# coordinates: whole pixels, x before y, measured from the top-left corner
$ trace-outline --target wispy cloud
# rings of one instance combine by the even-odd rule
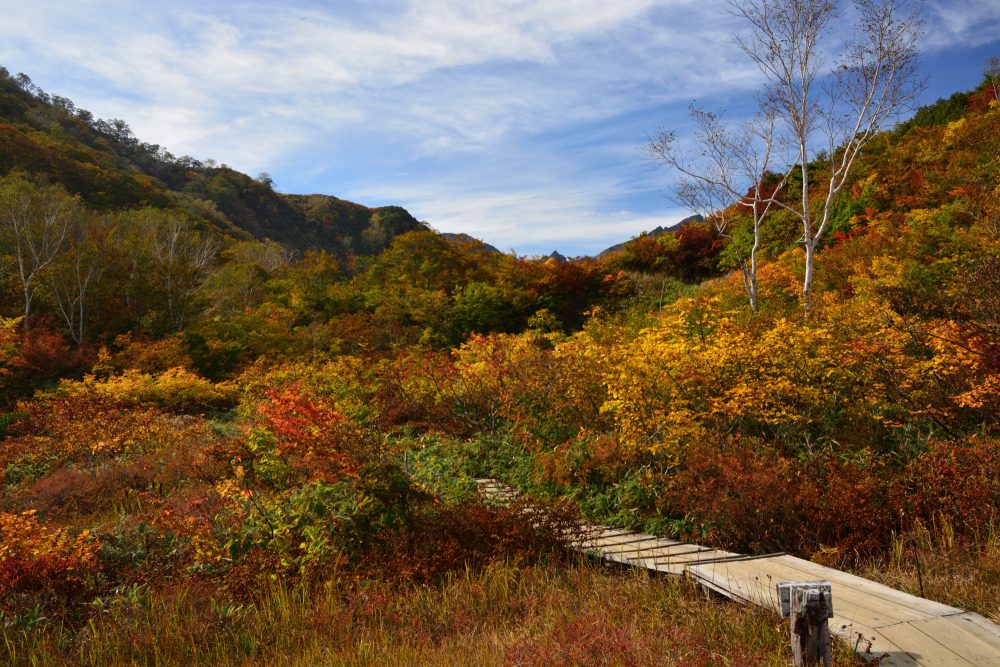
[[[360,199],[366,203],[398,202],[442,229],[480,234],[493,244],[534,253],[553,245],[570,252],[594,252],[607,243],[682,216],[659,193],[664,176],[649,172],[636,149],[657,126],[684,127],[687,102],[698,97],[738,109],[760,77],[730,42],[734,24],[722,0],[475,0],[295,0],[291,2],[178,0],[170,3],[133,3],[122,0],[81,0],[40,3],[0,0],[0,64],[29,73],[39,84],[102,116],[126,118],[141,139],[163,145],[174,153],[214,158],[251,173],[268,170],[286,192],[317,191]],[[930,1],[931,49],[960,39],[993,40],[1000,9],[992,0]]]
[[[965,0],[958,2],[950,0],[928,0],[926,8],[927,26],[925,49],[932,50],[960,47],[967,48],[997,41],[1000,30],[1000,4],[995,0]]]
[[[407,202],[412,212],[441,231],[464,232],[478,236],[503,249],[526,254],[547,253],[554,249],[572,255],[593,254],[610,245],[662,224],[668,224],[686,216],[685,212],[674,207],[662,197],[663,174],[649,169],[633,172],[627,163],[642,160],[634,149],[617,159],[600,165],[585,161],[575,164],[559,154],[525,148],[523,154],[498,165],[470,159],[462,172],[425,178],[409,176],[398,180],[391,179],[351,192],[359,199],[387,203],[397,196]],[[637,207],[637,198],[647,198],[645,206]]]

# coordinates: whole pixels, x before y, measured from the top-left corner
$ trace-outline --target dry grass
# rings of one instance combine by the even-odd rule
[[[859,568],[858,574],[915,595],[921,595],[921,586],[924,597],[980,614],[1000,624],[1000,520],[996,520],[980,535],[971,539],[958,539],[950,522],[941,522],[929,527],[922,525],[907,535],[895,538],[888,557],[867,562]]]
[[[309,593],[273,587],[254,604],[243,606],[215,602],[194,587],[159,595],[127,590],[107,600],[92,621],[79,630],[4,629],[0,662],[36,665],[74,664],[85,665],[464,665],[531,666],[554,665],[788,665],[787,626],[772,613],[706,598],[692,587],[681,582],[582,564],[574,566],[519,569],[504,564],[450,579],[439,586],[394,587],[372,582],[331,585]],[[837,646],[837,664],[847,664],[853,659],[843,646]]]

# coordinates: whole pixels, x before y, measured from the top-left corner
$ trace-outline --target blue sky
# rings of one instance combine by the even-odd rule
[[[687,105],[693,100],[740,116],[760,78],[729,38],[738,25],[725,12],[725,2],[713,0],[370,0],[258,2],[76,0],[72,2],[0,0],[0,65],[29,74],[45,91],[67,97],[101,117],[126,119],[141,140],[161,144],[176,155],[211,158],[251,174],[268,171],[281,192],[330,194],[369,205],[400,204],[439,230],[469,233],[503,249],[525,254],[589,254],[661,224],[671,224],[686,215],[665,196],[671,176],[650,166],[639,149],[659,126],[685,132]],[[1000,0],[927,0],[923,63],[929,80],[924,102],[978,84],[986,57],[1000,54]]]

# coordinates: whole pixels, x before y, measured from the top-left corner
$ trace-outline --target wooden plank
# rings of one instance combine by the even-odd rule
[[[1000,630],[991,637],[970,621],[957,615],[910,622],[909,626],[935,640],[971,664],[987,667],[1000,667]]]
[[[709,551],[716,551],[713,549],[694,544],[683,543],[679,543],[675,545],[669,545],[662,547],[657,551],[648,553],[647,557],[654,560],[658,559],[662,559]]]
[[[988,619],[974,612],[965,612],[961,614],[947,617],[957,621],[962,621],[962,626],[966,631],[995,646],[1000,646],[1000,626]]]
[[[902,648],[922,667],[975,667],[977,663],[972,662],[960,656],[949,647],[919,630],[910,623],[902,623],[895,625],[879,628],[875,631]]]
[[[880,642],[876,642],[875,655],[888,652],[894,656],[893,662],[885,661],[881,664],[911,664],[899,657],[897,649],[885,646],[886,642],[901,646],[919,646],[925,651],[931,651],[926,642],[910,633],[917,631],[907,629],[917,626],[935,638],[942,646],[929,655],[940,655],[943,662],[926,664],[969,664],[1000,665],[1000,628],[983,619],[985,627],[955,615],[940,617],[926,617],[908,622],[893,622],[893,617],[901,613],[912,617],[912,610],[896,607],[887,601],[874,598],[849,586],[834,587],[834,617],[831,622],[831,629],[854,647],[858,632],[869,639],[885,629]],[[728,577],[730,586],[743,597],[749,597],[762,606],[774,608],[776,602],[769,605],[771,586],[765,586],[759,575],[754,576],[754,585],[749,585],[745,579],[741,581],[729,567]],[[963,639],[959,628],[968,626],[970,640]],[[751,561],[765,569],[773,563]],[[973,632],[981,633],[982,638],[972,637]],[[949,631],[944,629],[949,622],[953,628]],[[921,658],[916,664],[925,664],[925,660]]]
[[[934,601],[914,596],[890,587],[859,576],[830,568],[802,559],[791,556],[784,556],[779,559],[785,564],[809,576],[836,581],[841,585],[864,591],[868,594],[921,613],[939,616],[957,613],[961,613],[962,610]]]
[[[651,563],[648,559],[641,559],[642,566],[662,572],[666,572],[680,576],[685,576],[689,570],[689,566],[693,563],[697,563],[699,558],[713,558],[724,557],[731,554],[728,552],[721,552],[713,550],[708,550],[695,554],[686,554],[674,557],[653,559]],[[717,589],[721,594],[726,595],[725,589]],[[708,582],[709,587],[713,587],[712,582]]]
[[[609,551],[599,555],[604,559],[647,569],[655,570],[660,566],[670,566],[681,573],[685,565],[697,557],[706,558],[711,555],[721,553],[710,549],[699,549],[696,553],[691,550],[687,550],[680,555],[670,555],[670,548],[652,548],[641,554],[625,551]]]
[[[919,664],[896,644],[872,628],[874,622],[884,620],[885,615],[855,614],[855,618],[848,619],[837,614],[838,595],[845,592],[840,589],[834,589],[834,617],[830,622],[830,631],[838,636],[849,646],[856,649],[862,657],[878,657],[884,654],[889,654],[880,664],[884,667],[896,666],[911,667]],[[741,600],[778,612],[780,606],[775,587],[776,579],[753,571],[754,566],[768,565],[767,560],[759,561],[738,561],[732,564],[726,563],[725,572],[711,572],[709,566],[689,570],[703,583],[707,580],[716,583],[712,587],[727,592],[732,599]],[[864,654],[869,642],[871,642],[871,654]],[[859,633],[865,638],[861,643],[857,642]],[[735,569],[746,570],[738,577]]]
[[[587,546],[595,543],[601,540],[609,540],[616,537],[626,537],[627,540],[628,533],[616,533],[605,531],[601,531],[602,532],[589,533],[577,539],[570,540],[570,543],[578,548],[582,546]]]
[[[665,572],[677,575],[682,575],[685,567],[692,557],[696,557],[699,553],[703,558],[709,554],[718,554],[714,550],[703,548],[699,549],[697,554],[693,553],[691,549],[685,549],[683,555],[670,556],[678,550],[669,548],[656,548],[642,554],[631,555],[626,553],[610,553],[603,555],[605,559],[650,570]]]
[[[704,548],[689,544],[665,542],[661,540],[653,541],[646,541],[630,544],[610,545],[602,549],[602,553],[608,555],[622,555],[631,554],[633,558],[641,557],[647,559],[663,558],[673,554],[688,553],[697,550],[703,552]]]
[[[630,542],[631,537],[627,534],[625,535],[615,535],[598,537],[577,541],[572,541],[571,545],[575,548],[598,554],[605,548],[609,548],[626,544]]]
[[[801,572],[780,563],[782,557],[753,561],[739,561],[714,565],[688,567],[690,571],[699,578],[709,580],[719,587],[732,586],[744,597],[749,597],[762,606],[777,609],[776,584],[782,581],[797,581],[803,579]],[[928,615],[901,608],[878,598],[870,597],[862,592],[831,582],[834,586],[833,605],[835,616],[830,625],[857,625],[872,629],[885,625],[891,625],[902,621],[927,618]]]
[[[761,577],[759,568],[762,563],[751,561],[737,561],[729,563],[704,565],[690,564],[687,568],[689,573],[700,581],[721,589],[730,591],[739,597],[774,611],[781,611],[776,589],[776,580]]]
[[[831,576],[829,580],[834,587],[834,610],[838,621],[852,621],[873,628],[931,617],[935,615],[925,610],[915,609],[910,606],[901,605],[893,601],[854,586],[850,582],[846,583],[836,576]],[[796,568],[780,569],[785,566],[769,562],[761,565],[772,572],[772,576],[779,574],[789,577],[802,576],[802,571]]]
[[[685,572],[685,567],[683,563],[657,562],[648,562],[638,565],[650,570],[664,573],[676,576],[683,576]]]
[[[593,536],[600,535],[607,531],[607,526],[594,526],[582,523],[575,528],[567,528],[565,532],[566,535],[571,535],[579,539],[573,541],[581,541]]]
[[[669,543],[665,544],[663,540],[654,537],[650,539],[646,538],[630,543],[614,546],[602,551],[603,555],[620,555],[631,554],[638,555],[644,552],[649,552],[671,546]]]
[[[915,597],[881,584],[853,575],[814,564],[804,560],[788,556],[781,556],[763,563],[762,567],[770,571],[781,572],[782,576],[799,577],[813,577],[827,579],[848,593],[850,604],[860,604],[870,609],[886,609],[895,610],[887,623],[914,620],[921,618],[961,613],[961,610],[935,602]],[[837,606],[835,598],[835,610]]]
[[[864,641],[858,643],[856,634],[850,635],[841,635],[842,639],[856,651],[854,652],[870,664],[877,664],[881,667],[920,667],[920,663],[898,645],[876,631],[867,634]]]
[[[784,552],[778,552],[774,553],[757,555],[733,554],[716,558],[700,558],[697,562],[698,566],[713,564],[742,561],[764,560],[784,555]],[[724,554],[729,552],[720,552]]]
[[[635,534],[630,531],[622,529],[617,529],[604,527],[597,531],[596,530],[594,535],[588,537],[585,541],[591,541],[599,539],[608,539],[618,537],[626,537]]]
[[[697,565],[703,561],[711,561],[721,559],[727,559],[740,556],[740,554],[714,549],[704,549],[697,551],[693,551],[686,553],[681,553],[667,554],[663,556],[654,558],[658,563],[663,562],[667,562],[674,564]]]
[[[596,538],[585,540],[581,544],[587,548],[592,549],[596,547],[603,548],[607,548],[631,544],[643,540],[656,540],[655,536],[649,535],[642,535],[635,533],[626,533],[618,535],[603,536]]]

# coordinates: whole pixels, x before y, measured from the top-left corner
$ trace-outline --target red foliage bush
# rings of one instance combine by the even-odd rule
[[[960,533],[975,534],[1000,514],[1000,438],[975,437],[961,442],[936,441],[932,443],[928,450],[909,463],[893,482],[891,491],[893,507],[908,528],[918,520],[928,526],[940,520],[949,521]]]
[[[693,518],[707,534],[708,541],[732,549],[760,552],[784,550],[811,555],[826,547],[847,558],[867,556],[887,547],[893,530],[899,532],[945,520],[953,524],[957,533],[973,534],[984,529],[1000,510],[1000,439],[975,437],[967,442],[932,442],[928,450],[902,467],[894,467],[874,457],[845,460],[832,455],[804,461],[787,458],[758,443],[737,442],[721,447],[703,447],[690,450],[677,473],[669,477],[663,493],[669,513]]]
[[[710,667],[720,664],[734,664],[748,667],[767,664],[769,660],[766,652],[753,647],[733,646],[722,652],[712,646],[719,640],[700,631],[684,627],[670,627],[657,634],[642,632],[631,624],[629,618],[621,618],[602,610],[598,612],[582,609],[555,627],[550,635],[525,639],[513,645],[507,653],[506,664],[512,667],[545,667],[549,665],[573,665],[578,667],[616,665],[625,667],[650,664],[652,656],[663,655],[665,644],[676,663],[690,667]]]
[[[991,85],[984,85],[970,95],[969,100],[969,111],[975,113],[984,113],[996,99],[997,99]]]
[[[448,352],[422,351],[405,352],[385,361],[380,368],[380,383],[376,397],[386,427],[406,426],[417,431],[441,432],[456,435],[471,435],[474,431],[474,425],[464,418],[459,399],[457,382],[458,374]]]
[[[794,460],[785,458],[757,443],[736,442],[722,447],[703,446],[689,450],[680,469],[669,477],[663,493],[668,513],[688,517],[702,524],[707,541],[733,549],[767,552],[794,548],[800,545],[799,532],[802,527],[802,509],[795,495],[802,472]]]
[[[320,478],[330,481],[347,477],[357,477],[361,463],[370,457],[363,447],[364,439],[360,429],[343,414],[322,398],[309,396],[299,383],[288,386],[269,390],[264,401],[257,406],[256,416],[259,424],[275,436],[277,450],[295,468],[313,478]]]
[[[48,330],[35,328],[28,331],[21,339],[18,356],[11,364],[26,376],[35,379],[51,379],[62,375],[78,366],[80,360],[62,335]]]
[[[72,348],[63,336],[44,327],[42,322],[36,322],[33,328],[25,332],[15,332],[11,326],[0,326],[0,405],[13,403],[18,397],[28,394],[40,383],[58,378],[87,367],[91,361],[92,351],[82,347]]]
[[[649,638],[638,636],[628,628],[603,613],[583,611],[580,615],[571,618],[556,627],[552,636],[535,639],[526,639],[512,646],[507,657],[507,665],[521,667],[554,665],[597,666],[611,664],[626,666],[637,666],[646,664],[644,659],[650,652],[646,642],[653,641],[659,644],[664,637]]]
[[[61,467],[51,474],[21,487],[16,495],[8,499],[0,499],[0,510],[11,508],[32,509],[47,519],[69,519],[107,510],[114,503],[122,503],[133,493],[155,492],[160,495],[170,494],[175,500],[183,487],[208,485],[221,478],[226,468],[210,441],[192,442],[190,436],[201,434],[191,430],[187,433],[179,432],[176,448],[121,461],[112,462],[95,470],[83,470],[73,467]]]

